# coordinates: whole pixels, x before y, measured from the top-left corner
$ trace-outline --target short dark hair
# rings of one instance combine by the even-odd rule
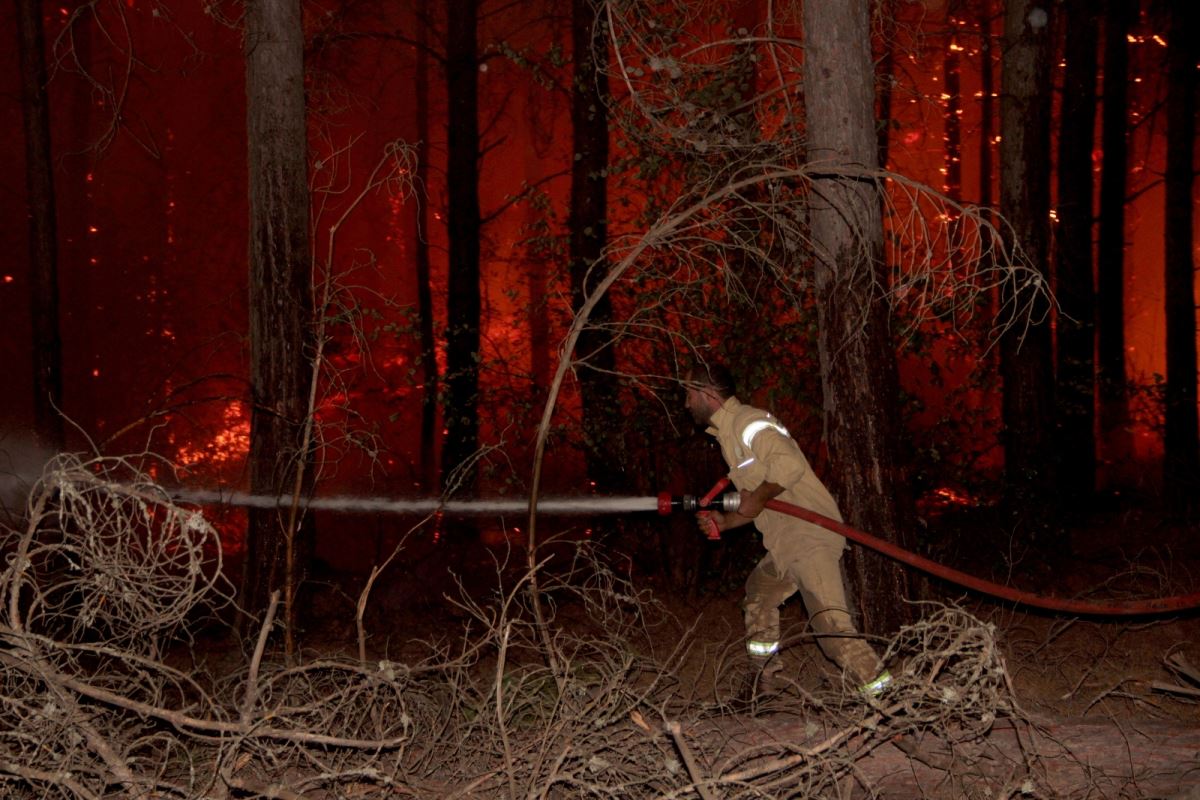
[[[714,389],[721,399],[728,399],[736,394],[736,385],[731,371],[723,364],[712,361],[703,362],[697,361],[690,366],[685,377],[685,383],[699,384]]]

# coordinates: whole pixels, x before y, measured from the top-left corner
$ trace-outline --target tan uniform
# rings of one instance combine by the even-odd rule
[[[761,532],[767,553],[748,577],[743,605],[749,654],[765,659],[778,651],[780,634],[779,606],[799,589],[821,650],[859,684],[869,681],[881,672],[881,664],[873,649],[857,632],[849,612],[840,560],[847,543],[839,534],[784,513],[766,509],[753,520]],[[832,496],[813,472],[801,450],[782,425],[770,413],[744,404],[732,396],[713,414],[708,432],[716,437],[730,470],[729,476],[735,487],[752,491],[765,481],[785,487],[778,500],[807,508],[840,521],[842,517]]]

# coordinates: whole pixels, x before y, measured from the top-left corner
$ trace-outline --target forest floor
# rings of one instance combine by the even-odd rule
[[[55,500],[55,515],[5,530],[6,541],[29,556],[8,571],[4,659],[6,729],[41,732],[10,740],[23,748],[5,762],[30,796],[85,775],[93,797],[119,784],[172,787],[170,796],[208,798],[214,788],[258,796],[361,797],[398,787],[414,797],[568,797],[583,786],[594,796],[740,798],[1160,798],[1200,800],[1200,612],[1158,616],[1084,618],[1018,607],[912,575],[912,597],[883,599],[910,605],[913,620],[890,639],[872,638],[896,680],[879,698],[847,688],[807,634],[805,612],[798,597],[784,605],[783,691],[760,696],[742,641],[741,586],[763,549],[751,528],[708,542],[687,515],[540,522],[537,549],[513,522],[488,527],[448,521],[444,529],[369,514],[317,517],[319,549],[301,595],[299,652],[288,651],[272,606],[260,631],[246,637],[229,627],[237,564],[225,561],[221,576],[203,570],[219,547],[216,530],[191,513],[147,513],[147,493],[120,479],[121,466],[65,461],[34,508]],[[1138,504],[1098,504],[1068,527],[971,508],[931,515],[919,538],[925,555],[969,574],[1042,595],[1102,602],[1194,595],[1200,573],[1200,538],[1195,527],[1170,523]],[[89,746],[73,732],[86,724]]]
[[[1172,615],[1086,618],[994,601],[945,583],[933,586],[918,578],[918,589],[931,602],[955,605],[994,627],[1018,697],[1028,711],[1066,717],[1156,718],[1200,721],[1200,696],[1163,691],[1159,685],[1178,682],[1167,661],[1176,656],[1200,667],[1200,609]],[[1018,550],[992,518],[943,520],[931,537],[942,542],[930,555],[970,574],[1048,596],[1099,601],[1123,601],[1192,593],[1200,586],[1200,529],[1168,523],[1151,511],[1124,509],[1095,513],[1038,552],[1035,545]],[[494,593],[497,573],[520,574],[525,554],[486,540],[451,556],[415,545],[375,587],[368,621],[377,644],[394,657],[418,641],[440,638],[458,627],[463,615],[452,601],[457,592]],[[706,662],[727,660],[742,647],[741,582],[762,550],[755,540],[742,534],[718,559],[699,557],[691,585],[679,586],[638,531],[641,544],[613,559],[628,569],[632,586],[649,592],[667,612],[694,625],[693,663],[688,668],[702,674]],[[363,582],[361,575],[328,573],[315,616],[321,620],[308,639],[316,647],[347,646],[352,638],[353,601]],[[788,673],[805,688],[815,688],[836,678],[833,669],[806,633],[806,616],[798,595],[782,607]],[[920,619],[922,604],[914,604],[914,617]]]
[[[1111,748],[1118,747],[1118,760],[1142,760],[1129,766],[1131,777],[1097,790],[1096,797],[1194,797],[1176,792],[1141,794],[1137,776],[1174,773],[1169,788],[1200,786],[1200,757],[1191,738],[1179,739],[1179,732],[1200,731],[1200,682],[1187,672],[1200,664],[1200,611],[1165,616],[1085,618],[1021,607],[918,580],[927,601],[913,605],[916,618],[949,604],[992,628],[1020,711],[1082,759],[1111,759]],[[1013,546],[1012,523],[1002,524],[984,514],[942,518],[929,532],[931,555],[971,574],[1048,595],[1103,601],[1153,598],[1194,592],[1200,581],[1200,538],[1195,527],[1170,524],[1152,512],[1134,508],[1099,509],[1061,533],[1020,549]],[[659,547],[636,528],[631,536],[612,538],[614,562],[626,569],[631,585],[653,597],[661,613],[672,615],[691,639],[688,657],[675,667],[681,685],[689,686],[699,702],[719,702],[734,697],[742,644],[741,581],[760,551],[753,535],[732,536],[716,559],[711,551],[699,558],[687,586],[671,578]],[[416,546],[397,574],[379,582],[367,620],[374,652],[399,660],[420,654],[423,642],[447,637],[464,624],[465,616],[452,599],[456,592],[494,593],[496,577],[519,575],[525,557],[508,536],[500,546],[495,536],[450,557]],[[767,725],[773,738],[788,730],[788,698],[819,696],[832,690],[840,678],[807,634],[804,607],[797,596],[784,605],[784,662],[791,689],[769,703],[728,707],[740,734],[724,729],[722,735],[756,742]],[[321,625],[311,630],[306,642],[317,649],[350,650],[354,632],[341,621],[351,617],[356,580],[340,574],[333,578],[342,588],[318,601]],[[567,605],[556,610],[558,625],[587,627],[584,610]],[[882,775],[914,771],[890,762],[879,749],[875,769]],[[1150,750],[1129,747],[1129,728],[1142,731]],[[884,797],[910,797],[910,787]],[[1185,751],[1175,756],[1170,740]]]

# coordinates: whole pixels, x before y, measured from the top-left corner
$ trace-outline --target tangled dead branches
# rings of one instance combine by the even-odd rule
[[[884,655],[895,681],[883,695],[874,697],[844,691],[839,685],[819,692],[796,687],[784,697],[760,702],[754,710],[770,719],[769,724],[735,731],[710,719],[693,722],[701,762],[708,764],[690,791],[706,790],[719,797],[834,797],[850,783],[870,792],[876,780],[867,765],[880,749],[894,744],[914,759],[935,767],[951,780],[976,762],[977,752],[997,722],[1023,724],[993,628],[958,608],[930,605],[925,619],[900,631]],[[991,776],[978,777],[978,787],[996,788]],[[1020,764],[1021,775],[1029,774],[1030,766]],[[671,796],[687,796],[687,791],[678,791]]]
[[[273,797],[292,797],[328,783],[373,779],[384,781],[393,769],[376,763],[403,750],[411,723],[401,680],[355,664],[307,664],[292,668],[264,667],[256,660],[223,681],[171,665],[192,638],[231,597],[222,578],[218,534],[199,513],[174,504],[165,492],[127,460],[60,457],[51,463],[29,497],[27,525],[3,532],[6,567],[0,579],[5,606],[0,628],[3,703],[0,707],[0,773],[12,796],[89,798],[109,796],[220,797],[235,789]]]
[[[217,535],[199,513],[177,505],[151,479],[126,460],[62,458],[52,463],[30,497],[28,525],[4,531],[3,616],[0,620],[0,778],[9,797],[349,797],[385,793],[419,797],[723,797],[818,796],[858,772],[861,759],[899,735],[933,736],[947,748],[968,746],[1001,718],[1019,716],[992,629],[957,609],[933,608],[925,621],[905,631],[888,651],[898,682],[884,697],[801,695],[789,708],[799,730],[778,722],[772,744],[746,744],[728,733],[738,719],[727,702],[698,702],[696,688],[680,680],[696,636],[587,549],[551,543],[558,555],[537,565],[550,636],[538,630],[529,605],[529,575],[485,601],[465,595],[456,603],[467,620],[462,636],[430,644],[421,662],[320,659],[290,664],[272,657],[273,606],[241,666],[218,675],[187,662],[200,632],[231,599],[220,571]]]

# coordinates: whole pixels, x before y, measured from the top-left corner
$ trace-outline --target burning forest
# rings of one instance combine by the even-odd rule
[[[1,18],[9,36],[4,146],[7,261],[0,279],[8,385],[0,412],[1,782],[12,797],[1085,797],[1182,797],[1197,780],[1200,465],[1194,204],[1198,49],[1192,3],[1139,0],[807,0],[494,2],[479,0],[13,3]]]

